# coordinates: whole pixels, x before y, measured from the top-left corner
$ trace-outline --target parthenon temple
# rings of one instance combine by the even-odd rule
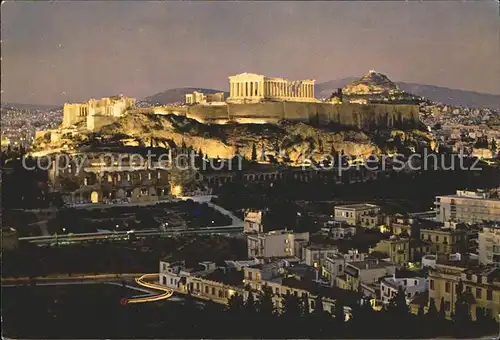
[[[306,80],[298,80],[294,81],[280,78],[266,77],[262,75],[247,73],[244,73],[229,77],[230,96],[227,100],[228,102],[243,103],[259,102],[264,100],[275,101],[315,102],[314,88],[315,80],[308,79]]]

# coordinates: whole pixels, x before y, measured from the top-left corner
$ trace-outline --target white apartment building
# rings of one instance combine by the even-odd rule
[[[302,240],[309,241],[309,232],[301,233],[295,233],[292,231],[280,230],[278,231],[273,231],[266,233],[251,234],[247,235],[247,239],[248,257],[251,258],[261,257],[265,258],[280,257],[288,257],[295,256],[295,240]]]
[[[314,244],[308,244],[303,247],[302,252],[302,260],[309,266],[311,266],[317,269],[321,267],[324,263],[325,259],[329,256],[333,256],[334,254],[338,252],[338,248],[336,245]]]
[[[388,275],[393,275],[396,271],[396,267],[393,263],[385,261],[373,260],[368,259],[363,261],[347,263],[344,270],[346,276],[337,276],[336,285],[342,289],[358,291],[360,288],[361,284],[368,285],[375,285],[379,279]]]
[[[496,225],[485,226],[479,234],[478,237],[478,242],[479,262],[483,265],[493,264],[496,265],[500,265],[500,224],[494,224]]]
[[[456,195],[441,196],[437,196],[435,202],[437,213],[437,221],[444,222],[450,221],[470,223],[475,223],[485,221],[496,221],[500,222],[500,198],[493,198],[490,193],[483,191],[477,191],[457,190]]]
[[[372,204],[352,204],[350,205],[342,205],[334,207],[334,217],[335,221],[344,222],[350,225],[360,225],[362,222],[362,216],[372,216],[374,217],[379,214],[380,210],[379,206]]]
[[[335,221],[329,221],[325,223],[325,227],[321,229],[324,231],[329,233],[329,238],[336,240],[343,239],[347,239],[355,235],[356,233],[356,227],[350,225]]]
[[[245,211],[244,220],[244,233],[260,233],[264,232],[263,221],[264,212],[261,210],[247,210]]]
[[[408,278],[405,277],[399,278],[394,274],[392,277],[388,277],[381,280],[381,300],[383,304],[389,304],[392,298],[396,296],[401,286],[405,294],[407,304],[409,304],[417,294],[423,293],[428,290],[428,286],[427,279],[422,277],[418,277]]]
[[[361,253],[356,250],[350,250],[345,254],[337,253],[327,256],[321,268],[321,275],[329,281],[332,286],[336,286],[336,277],[344,274],[344,270],[347,263],[353,262],[357,262],[366,260],[369,255],[365,253]]]

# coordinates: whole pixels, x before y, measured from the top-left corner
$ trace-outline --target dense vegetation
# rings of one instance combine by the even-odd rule
[[[342,302],[332,311],[325,311],[320,301],[316,298],[313,311],[309,313],[303,298],[288,295],[283,297],[284,312],[278,314],[272,304],[270,291],[266,289],[257,296],[252,295],[245,303],[238,295],[233,296],[228,307],[207,303],[202,307],[189,295],[182,303],[171,301],[121,306],[120,298],[136,294],[123,287],[92,285],[89,286],[4,288],[6,299],[3,303],[3,331],[6,336],[26,338],[198,338],[410,338],[427,338],[439,336],[449,336],[469,338],[495,333],[497,326],[493,320],[486,318],[472,322],[463,307],[458,308],[451,321],[446,320],[433,308],[425,315],[422,308],[417,316],[409,313],[402,293],[398,294],[384,312],[374,312],[368,303],[354,307],[350,321],[344,322]]]

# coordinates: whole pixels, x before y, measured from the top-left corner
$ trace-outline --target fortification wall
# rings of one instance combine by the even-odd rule
[[[87,117],[87,130],[91,131],[95,131],[100,130],[103,126],[111,124],[115,122],[118,118],[119,117],[104,115],[91,115]]]
[[[224,122],[228,121],[228,105],[195,105],[193,106],[189,106],[187,112],[186,117],[197,120],[203,123],[217,123]]]
[[[82,106],[82,104],[70,104],[66,103],[63,108],[63,116],[62,127],[66,128],[85,120],[87,118],[84,116],[80,116],[80,109]]]
[[[228,110],[229,120],[240,123],[253,123],[257,124],[270,123],[276,123],[285,118],[283,102],[261,102],[263,103],[247,104],[228,104]]]
[[[154,107],[152,110],[154,114],[162,114],[166,115],[168,114],[172,114],[180,116],[187,116],[188,111],[188,107],[176,106],[157,106],[159,107]]]
[[[377,128],[412,128],[418,126],[418,105],[365,104],[345,103],[341,104],[294,102],[262,102],[242,104],[229,103],[221,106],[195,105],[187,107],[156,107],[152,110],[157,114],[174,114],[184,116],[205,123],[223,124],[232,121],[239,123],[254,123],[258,124],[269,123],[274,124],[284,119],[288,120],[320,125],[333,123],[348,127],[355,127],[367,130]]]

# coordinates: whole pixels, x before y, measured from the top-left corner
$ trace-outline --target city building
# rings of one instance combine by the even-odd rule
[[[293,231],[281,230],[273,231],[267,233],[249,234],[247,236],[248,258],[274,258],[295,256],[295,240],[302,240],[309,241],[309,232],[301,233],[294,233]]]
[[[422,228],[420,231],[420,239],[425,242],[430,246],[430,252],[440,254],[465,253],[469,249],[468,240],[469,231],[467,229],[463,229],[450,227],[442,227],[440,228]]]
[[[470,314],[472,319],[476,320],[477,316],[487,311],[493,317],[499,321],[500,305],[500,269],[491,266],[481,267],[467,262],[465,258],[458,261],[438,261],[435,266],[429,273],[429,304],[431,299],[435,302],[437,311],[441,305],[441,299],[443,302],[446,316],[450,319],[455,309],[455,305],[458,295],[459,281],[462,284],[464,297],[470,306]]]
[[[334,221],[327,221],[323,229],[321,230],[328,233],[328,237],[335,240],[346,239],[350,238],[356,234],[356,227],[345,223]]]
[[[247,287],[254,291],[261,291],[263,287],[268,287],[273,294],[273,301],[278,310],[283,307],[283,297],[288,294],[303,298],[308,298],[311,313],[316,307],[316,298],[319,294],[322,297],[323,309],[334,314],[335,310],[335,302],[338,298],[342,298],[344,305],[344,312],[347,319],[351,310],[351,306],[358,303],[359,298],[356,293],[349,292],[333,287],[325,287],[317,282],[317,271],[313,271],[311,267],[304,265],[287,266],[280,262],[271,262],[271,263],[255,265],[243,268],[244,274],[244,282]]]
[[[397,294],[399,289],[402,289],[405,295],[407,303],[408,304],[419,294],[423,294],[428,290],[427,279],[423,277],[414,277],[411,275],[399,275],[396,273],[391,277],[387,277],[382,279],[381,284],[381,300],[382,304],[387,305]]]
[[[378,252],[383,254],[387,256],[390,261],[395,264],[402,265],[406,265],[411,261],[410,252],[410,239],[408,238],[399,237],[393,234],[389,239],[385,239],[378,242],[375,248],[371,249],[372,252]]]
[[[169,263],[164,261],[160,261],[159,278],[159,283],[168,287],[178,293],[185,294],[189,293],[194,297],[226,305],[234,294],[240,294],[245,301],[251,291],[257,300],[264,287],[268,287],[272,293],[272,300],[278,311],[283,307],[283,297],[288,294],[308,298],[311,313],[315,308],[318,294],[322,296],[323,309],[334,314],[336,300],[341,296],[345,306],[344,308],[345,318],[349,318],[351,306],[358,302],[358,294],[350,294],[339,289],[327,288],[316,283],[314,279],[317,275],[313,269],[305,265],[290,265],[287,261],[279,260],[267,263],[253,263],[253,261],[237,261],[224,261],[224,264],[219,266],[212,262],[202,262],[193,267],[187,267],[184,262]]]
[[[315,80],[310,79],[304,80],[288,80],[281,78],[268,77],[261,75],[250,73],[244,73],[229,77],[229,81],[230,95],[227,102],[242,102],[247,103],[265,101],[263,100],[274,101],[316,102],[314,91]]]
[[[381,261],[377,259],[367,259],[363,261],[347,263],[344,270],[345,274],[343,275],[337,276],[336,286],[345,290],[360,291],[363,289],[362,285],[369,286],[376,286],[378,281],[383,277],[394,274],[396,270],[395,264],[385,261]]]
[[[191,105],[197,104],[218,103],[223,103],[224,101],[224,92],[221,92],[209,94],[202,93],[202,92],[195,91],[191,93],[185,95],[185,100],[186,104]]]
[[[266,213],[261,210],[246,210],[244,214],[244,233],[260,233],[264,232],[263,223],[263,214]]]
[[[492,264],[496,266],[500,266],[500,224],[492,224],[483,227],[478,236],[478,246],[479,260],[481,264],[486,265]]]
[[[335,206],[334,211],[334,219],[337,221],[344,222],[351,225],[361,225],[361,219],[364,215],[365,217],[370,216],[372,217],[376,215],[380,212],[380,207],[376,205],[370,204],[353,204],[351,205],[345,205]]]
[[[242,284],[243,276],[243,271],[225,267],[219,268],[214,262],[202,262],[193,268],[185,266],[184,262],[172,263],[160,261],[159,283],[168,287],[179,293],[189,293],[198,298],[199,298],[222,304],[227,304],[232,295],[237,293],[243,295],[244,291]]]
[[[308,244],[302,247],[302,259],[306,265],[314,267],[315,269],[319,269],[324,263],[327,257],[332,256],[338,251],[338,247],[336,245],[322,244]]]
[[[498,197],[498,191],[495,195],[486,191],[477,191],[457,190],[456,194],[444,196],[437,196],[435,201],[437,212],[437,220],[441,222],[453,221],[457,222],[474,223],[485,221],[496,221],[500,222],[500,200]]]
[[[321,268],[321,276],[325,278],[329,282],[331,286],[335,286],[337,276],[344,275],[344,271],[346,263],[353,262],[358,262],[366,260],[369,255],[365,253],[361,253],[356,250],[350,250],[346,253],[337,253],[327,256]]]

